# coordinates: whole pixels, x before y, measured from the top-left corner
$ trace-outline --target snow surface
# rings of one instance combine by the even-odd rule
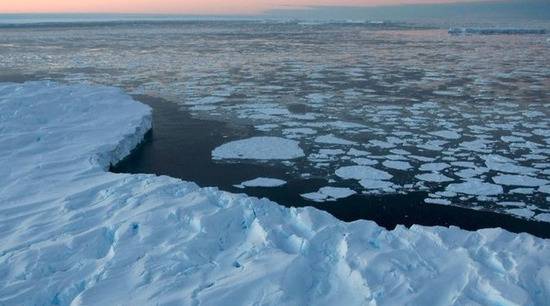
[[[45,82],[22,84],[0,84],[0,220],[0,304],[7,305],[199,305],[281,305],[544,305],[550,298],[550,242],[527,234],[513,234],[500,229],[488,229],[470,232],[454,228],[416,226],[388,231],[369,221],[345,223],[313,208],[285,208],[269,201],[229,193],[164,176],[106,173],[108,166],[129,154],[151,126],[151,110],[116,89],[81,85],[63,86]]]
[[[266,160],[286,160],[298,158],[305,156],[297,141],[287,139],[279,137],[253,137],[251,138],[234,141],[224,144],[214,149],[212,153],[213,159],[243,159]]]

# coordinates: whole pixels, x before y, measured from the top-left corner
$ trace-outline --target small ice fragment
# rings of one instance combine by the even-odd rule
[[[431,204],[446,205],[451,205],[452,203],[452,202],[446,199],[439,199],[431,198],[427,198],[423,200],[425,201],[423,202]]]

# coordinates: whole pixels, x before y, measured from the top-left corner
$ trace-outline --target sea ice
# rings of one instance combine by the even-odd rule
[[[435,171],[435,172],[443,170],[451,166],[448,165],[450,164],[444,163],[425,163],[427,164],[422,164],[419,169],[421,171]]]
[[[489,196],[494,195],[498,195],[503,193],[503,188],[499,185],[483,182],[476,180],[471,180],[461,183],[456,183],[448,185],[446,189],[448,191],[465,194],[472,195]]]
[[[286,184],[286,181],[280,179],[259,177],[255,179],[243,182],[239,185],[237,185],[241,188],[248,187],[278,187]]]
[[[513,209],[508,209],[505,211],[513,215],[525,218],[530,218],[534,216],[535,214],[534,212],[526,208],[517,208]]]
[[[533,218],[539,221],[548,222],[550,223],[550,213],[542,213],[537,215]]]
[[[360,158],[355,158],[351,159],[351,161],[359,165],[366,165],[370,166],[378,164],[378,161],[372,159],[364,158],[358,157]]]
[[[390,180],[393,176],[387,172],[368,166],[364,166],[358,165],[356,166],[348,166],[342,167],[336,170],[336,175],[344,179],[351,179],[360,180],[364,179],[379,180]]]
[[[409,162],[403,161],[397,161],[387,160],[382,163],[385,167],[398,170],[407,170],[412,168],[412,167]]]
[[[547,193],[545,194],[550,194],[550,185],[543,185],[545,186],[541,186],[538,188],[538,192]]]
[[[389,181],[378,180],[374,179],[363,179],[359,181],[359,184],[366,189],[380,189],[382,190],[391,188],[395,187],[393,183]]]
[[[303,150],[299,147],[299,143],[296,141],[278,137],[253,137],[251,138],[234,141],[224,144],[216,148],[212,152],[212,159],[243,159],[266,160],[286,160],[298,158],[305,156]]]
[[[453,179],[446,176],[442,174],[434,172],[430,173],[419,174],[415,176],[418,179],[422,181],[433,182],[441,183],[444,182],[449,182],[454,181]]]
[[[430,204],[447,205],[451,205],[452,203],[452,202],[446,199],[445,199],[428,198],[424,199],[424,202]]]
[[[339,138],[331,134],[327,135],[319,136],[315,138],[315,142],[320,143],[328,144],[347,145],[352,145],[356,144],[355,142]]]
[[[502,174],[504,175],[499,175],[492,178],[494,182],[501,185],[512,186],[518,186],[531,187],[542,186],[546,184],[550,183],[550,181],[533,177],[522,175],[506,175]]]
[[[445,130],[441,130],[443,131],[430,132],[429,134],[443,138],[453,140],[461,138],[461,135],[455,131]]]
[[[357,193],[349,188],[337,187],[332,187],[328,186],[320,188],[317,192],[302,194],[301,196],[305,198],[310,200],[319,202],[324,201],[336,200],[337,199],[346,198]]]

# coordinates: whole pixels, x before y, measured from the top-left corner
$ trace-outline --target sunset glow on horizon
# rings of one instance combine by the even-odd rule
[[[16,1],[0,1],[0,13],[151,13],[174,14],[257,14],[271,9],[292,8],[312,6],[375,6],[409,4],[425,4],[461,2],[472,2],[468,0],[373,0],[248,0],[236,0],[232,1],[214,0],[82,0],[78,1],[70,0],[20,0]]]

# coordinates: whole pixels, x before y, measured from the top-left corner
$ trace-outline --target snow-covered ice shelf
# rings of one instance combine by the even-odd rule
[[[446,305],[455,304],[544,305],[550,298],[550,242],[527,234],[513,234],[496,228],[471,232],[453,228],[415,226],[388,231],[369,221],[343,223],[323,212],[311,208],[287,209],[272,202],[229,193],[164,176],[117,174],[106,172],[108,165],[126,156],[151,126],[151,109],[132,100],[117,89],[79,85],[63,86],[45,82],[0,85],[0,266],[0,305],[45,305],[183,304],[220,305],[230,302],[237,305],[266,304],[309,305]],[[383,172],[364,167],[339,169],[344,178],[385,180],[390,177]],[[329,190],[328,194],[340,196],[342,190]],[[492,194],[493,186],[483,189]]]

